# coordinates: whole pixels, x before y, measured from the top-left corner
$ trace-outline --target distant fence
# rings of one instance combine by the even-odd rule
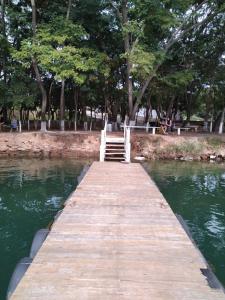
[[[89,120],[86,122],[78,122],[76,127],[78,131],[79,130],[89,131],[92,130],[101,130],[102,128],[102,120],[98,119],[97,120],[93,119],[93,121]],[[37,131],[41,129],[41,120],[24,120],[26,121],[21,121],[21,127],[22,131]],[[60,121],[58,120],[49,120],[51,121],[46,121],[47,123],[47,129],[50,130],[60,130]],[[65,130],[69,130],[73,131],[75,127],[74,121],[71,121],[65,120]],[[6,132],[10,131],[11,127],[10,123],[6,123],[8,124],[2,124],[0,130],[0,131],[5,132]]]

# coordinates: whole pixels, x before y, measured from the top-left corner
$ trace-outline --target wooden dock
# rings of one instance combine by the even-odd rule
[[[112,162],[104,163],[94,162],[76,190],[68,200],[62,213],[54,224],[50,233],[11,298],[13,300],[114,300],[118,299],[135,300],[175,299],[202,300],[209,300],[225,299],[225,295],[222,289],[210,287],[207,279],[203,274],[207,266],[199,251],[195,247],[156,186],[140,164],[125,164]]]

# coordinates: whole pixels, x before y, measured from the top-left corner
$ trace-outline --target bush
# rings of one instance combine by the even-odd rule
[[[211,146],[217,148],[224,146],[224,141],[220,139],[222,138],[217,137],[207,137],[206,139],[209,146]]]
[[[170,145],[167,147],[163,149],[158,149],[157,152],[159,154],[169,154],[169,156],[174,155],[198,155],[203,151],[205,146],[204,144],[199,142],[186,141],[181,144],[176,144]]]

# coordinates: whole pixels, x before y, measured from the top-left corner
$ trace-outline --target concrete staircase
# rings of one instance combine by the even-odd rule
[[[107,132],[107,123],[108,119],[106,115],[105,121],[105,125],[104,128],[101,132],[101,136],[100,155],[100,162],[109,161],[119,161],[130,162],[130,147],[131,149],[130,140],[130,130],[131,129],[126,126],[124,126],[124,132],[122,137],[120,133],[115,134]]]
[[[105,153],[105,161],[125,161],[125,142],[123,137],[108,137],[106,138]]]

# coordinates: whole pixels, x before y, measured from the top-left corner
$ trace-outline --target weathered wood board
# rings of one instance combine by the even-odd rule
[[[225,295],[222,289],[212,289],[200,269],[207,269],[206,263],[185,232],[159,190],[144,170],[140,164],[104,163],[95,162],[91,167],[76,190],[67,201],[63,212],[54,224],[50,233],[13,295],[11,300],[65,300],[112,300],[120,299],[133,300],[160,300],[183,300],[209,300],[225,299]]]

